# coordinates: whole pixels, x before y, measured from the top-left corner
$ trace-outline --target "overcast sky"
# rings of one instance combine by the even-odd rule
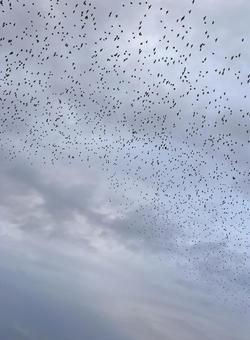
[[[201,340],[249,340],[250,295],[249,166],[249,75],[249,1],[203,0],[189,1],[133,1],[97,0],[83,4],[77,1],[9,1],[0,6],[2,27],[0,60],[1,120],[0,181],[0,338],[6,340],[66,340],[70,339],[145,340]],[[193,42],[194,50],[188,50]]]

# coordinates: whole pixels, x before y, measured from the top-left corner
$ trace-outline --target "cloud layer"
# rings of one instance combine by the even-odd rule
[[[7,339],[126,339],[240,339],[247,339],[247,323],[242,315],[249,315],[250,300],[249,231],[250,191],[249,160],[249,99],[247,95],[250,81],[249,61],[249,2],[203,1],[159,1],[149,2],[134,1],[123,3],[119,1],[70,2],[48,1],[30,3],[21,1],[4,1],[1,7],[2,17],[0,88],[1,121],[0,216],[0,238],[2,246],[0,264],[0,294],[4,318],[0,325],[0,337]]]

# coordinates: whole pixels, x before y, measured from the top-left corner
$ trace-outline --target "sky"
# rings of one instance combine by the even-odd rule
[[[190,1],[117,1],[113,0],[82,2],[8,0],[0,6],[2,27],[0,60],[1,120],[0,141],[0,338],[6,340],[66,340],[70,339],[145,340],[200,340],[244,340],[249,338],[250,297],[249,162],[249,59],[249,1],[216,0]]]

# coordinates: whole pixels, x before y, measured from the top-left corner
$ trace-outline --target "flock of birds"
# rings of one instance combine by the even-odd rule
[[[128,228],[134,228],[139,236],[169,256],[180,257],[205,269],[203,274],[211,277],[215,272],[220,283],[232,267],[233,276],[226,277],[224,284],[231,280],[232,284],[239,283],[243,275],[249,275],[249,194],[250,184],[249,149],[250,138],[249,127],[249,98],[250,78],[245,61],[247,37],[237,36],[234,44],[227,44],[224,37],[219,36],[216,22],[207,15],[200,15],[198,4],[193,0],[170,9],[153,1],[107,1],[51,0],[46,1],[2,0],[0,4],[1,19],[0,48],[0,92],[0,145],[7,158],[12,160],[24,154],[32,163],[41,158],[44,164],[65,160],[71,163],[77,160],[94,167],[100,168],[108,177],[111,189],[123,195],[122,208],[124,215],[135,209],[134,220]],[[240,261],[234,261],[235,254],[240,255]]]

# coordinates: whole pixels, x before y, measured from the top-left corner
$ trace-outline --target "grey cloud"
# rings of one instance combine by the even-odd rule
[[[28,166],[19,161],[14,168],[9,164],[1,174],[1,181],[5,188],[5,195],[0,198],[1,208],[9,211],[9,220],[14,223],[20,229],[28,233],[37,232],[53,237],[67,237],[67,231],[77,240],[86,226],[86,223],[92,226],[93,230],[97,230],[104,235],[112,234],[123,243],[135,248],[148,250],[156,252],[165,250],[174,251],[176,246],[174,241],[179,232],[177,227],[169,223],[164,229],[159,220],[156,224],[156,217],[152,211],[150,220],[149,216],[151,207],[144,206],[140,214],[137,210],[128,211],[124,216],[117,215],[117,207],[108,203],[108,196],[112,197],[112,193],[102,186],[100,177],[81,170],[77,166],[74,171],[67,166],[60,166],[61,177],[58,172],[58,166],[46,171],[40,170],[36,167]],[[154,231],[158,228],[162,235],[160,239]],[[74,224],[76,219],[80,227],[74,231]],[[144,212],[148,217],[147,221],[143,219]],[[116,195],[114,199],[114,204],[118,197],[118,203],[120,198]],[[15,219],[18,212],[19,218]],[[87,232],[91,234],[89,227]],[[48,225],[52,227],[47,229]]]
[[[4,263],[0,263],[1,283],[0,295],[5,307],[5,313],[0,322],[1,332],[8,339],[12,336],[22,335],[27,340],[32,337],[51,340],[87,337],[98,339],[151,340],[152,338],[162,340],[168,337],[173,337],[178,340],[183,338],[197,340],[203,337],[210,339],[247,339],[247,327],[238,327],[245,317],[239,317],[216,305],[212,298],[208,297],[203,289],[198,293],[185,282],[175,280],[175,274],[166,268],[163,272],[161,265],[147,256],[142,257],[132,256],[130,252],[119,252],[111,249],[107,252],[100,248],[100,254],[94,254],[86,249],[76,256],[74,249],[70,255],[61,247],[57,248],[55,244],[41,241],[41,239],[32,244],[26,240],[14,242],[16,251],[13,251],[13,242],[0,250],[1,259],[5,259]]]
[[[0,186],[4,195],[0,196],[1,221],[2,234],[23,233],[37,239],[43,236],[47,239],[78,242],[89,250],[96,241],[103,240],[109,245],[114,241],[136,253],[143,252],[160,256],[167,261],[174,260],[177,267],[182,260],[193,280],[197,277],[200,286],[204,280],[219,287],[221,282],[232,282],[228,295],[239,289],[242,299],[247,301],[248,285],[249,234],[248,230],[249,214],[249,182],[248,178],[249,152],[248,138],[246,134],[247,122],[239,112],[239,107],[248,112],[248,101],[242,101],[242,87],[230,76],[221,77],[212,73],[197,85],[197,93],[207,86],[211,89],[215,88],[218,95],[226,89],[234,114],[228,116],[229,124],[214,126],[216,109],[206,110],[206,99],[201,99],[193,108],[187,100],[178,98],[186,88],[181,84],[175,93],[171,93],[171,84],[162,84],[150,94],[151,104],[141,113],[142,101],[136,102],[138,91],[143,95],[154,82],[159,72],[165,74],[165,65],[153,64],[150,58],[146,59],[140,79],[133,79],[133,70],[137,64],[139,37],[134,38],[134,44],[129,47],[126,39],[130,39],[144,13],[143,7],[133,12],[128,5],[121,13],[121,1],[93,1],[96,6],[97,30],[90,22],[85,30],[87,45],[79,51],[72,46],[82,44],[82,30],[74,26],[80,22],[64,17],[63,11],[72,12],[75,1],[70,1],[67,6],[59,1],[55,21],[47,17],[51,1],[36,2],[29,16],[19,1],[14,10],[3,13],[4,21],[16,21],[16,27],[6,26],[4,30],[5,40],[1,41],[1,57],[3,68],[1,75],[2,104],[6,109],[13,100],[17,108],[19,119],[13,119],[11,110],[4,114],[1,134],[2,152],[8,158],[19,159],[7,166],[1,161]],[[189,79],[194,82],[200,70],[220,68],[226,57],[242,48],[242,60],[231,67],[236,71],[248,72],[248,44],[242,45],[241,40],[242,33],[248,31],[248,13],[249,5],[247,1],[231,2],[206,0],[197,4],[193,11],[191,40],[197,43],[203,38],[202,16],[206,13],[210,21],[214,18],[217,24],[210,29],[213,37],[219,35],[221,39],[218,47],[211,43],[208,47],[216,52],[216,56],[209,58],[208,64],[199,64],[200,55],[194,53],[188,65]],[[103,43],[103,53],[98,55],[97,65],[105,71],[106,90],[98,92],[96,88],[100,74],[89,71],[82,78],[79,71],[91,69],[96,48],[95,41],[112,29],[113,18],[107,19],[109,8],[119,15],[114,30],[119,31],[117,24],[121,23],[126,33],[120,42],[122,52],[128,48],[132,55],[128,64],[117,63],[119,78],[107,59],[116,52],[117,42],[112,38]],[[159,57],[167,55],[159,40],[162,36],[161,15],[156,8],[167,5],[170,9],[168,23],[174,27],[176,18],[191,7],[190,1],[176,5],[176,1],[156,1],[152,7],[152,15],[147,17],[144,33],[150,40],[150,46],[145,48],[145,54],[150,54],[155,46]],[[13,51],[15,56],[7,58],[17,60],[21,49],[28,51],[31,45],[35,56],[24,65],[16,66],[9,70],[5,55]],[[7,39],[21,33],[27,24],[32,31],[36,29],[41,42],[28,35],[12,44],[7,43]],[[62,31],[69,32],[72,37],[63,41],[52,36],[53,27],[62,21]],[[178,65],[167,72],[168,81],[176,82],[184,66]],[[181,121],[169,107],[173,99],[181,111]],[[170,104],[158,104],[159,99],[169,91]],[[27,85],[38,79],[37,71],[41,73],[42,88],[35,83],[32,87]],[[44,29],[43,19],[36,18],[39,10],[48,22],[48,31]],[[174,37],[173,41],[180,53],[187,51]],[[206,111],[206,128],[202,129],[202,115]],[[113,194],[105,188],[109,176]],[[55,51],[64,57],[54,60],[51,55]],[[25,165],[24,156],[34,164],[33,168]],[[64,43],[69,44],[73,54],[71,59]],[[59,111],[65,124],[57,125]],[[42,51],[46,35],[49,48]],[[69,160],[70,166],[60,164],[61,159]],[[120,93],[115,97],[113,89],[120,86]],[[49,162],[56,163],[54,168],[45,168]],[[168,123],[162,132],[164,115]],[[76,159],[82,160],[82,174]],[[39,53],[43,53],[44,63],[40,63]],[[112,199],[112,204],[106,204],[110,195]],[[77,70],[73,70],[72,61],[76,63]],[[192,117],[193,111],[199,112],[196,117]],[[237,182],[231,179],[237,173]],[[232,136],[220,138],[230,132]],[[110,117],[104,114],[110,109]],[[182,176],[186,176],[187,180],[182,182]],[[196,123],[197,130],[191,130]],[[100,169],[106,169],[100,176]]]
[[[2,315],[0,323],[0,335],[3,339],[10,340],[30,340],[35,338],[39,340],[66,339],[73,339],[79,340],[83,338],[94,339],[117,339],[125,340],[126,338],[117,330],[115,325],[111,324],[104,316],[99,313],[90,306],[78,305],[72,301],[71,303],[55,291],[53,295],[45,291],[44,286],[49,283],[42,281],[42,288],[32,281],[32,275],[26,276],[19,273],[11,273],[0,268],[1,274],[1,288],[0,295],[4,312]],[[64,287],[64,294],[67,295],[67,287]]]
[[[108,245],[114,242],[124,246],[132,252],[156,256],[167,262],[180,263],[186,263],[183,272],[186,276],[191,272],[194,278],[198,275],[201,286],[209,285],[219,290],[216,294],[224,299],[228,292],[228,288],[232,292],[238,291],[234,299],[247,306],[249,301],[243,295],[248,290],[247,277],[247,254],[240,254],[230,249],[226,238],[222,241],[195,241],[195,244],[190,244],[185,230],[176,224],[175,219],[162,219],[150,205],[140,204],[138,210],[130,209],[120,216],[117,204],[121,198],[118,194],[114,195],[103,185],[98,173],[86,172],[77,166],[60,165],[45,170],[20,162],[13,168],[9,163],[1,173],[1,181],[5,188],[5,195],[0,198],[0,209],[5,212],[2,224],[11,223],[17,231],[33,237],[68,242],[95,252],[99,250],[96,246],[96,241],[101,240]],[[113,203],[107,202],[109,196],[113,199]],[[222,281],[224,286],[219,287]]]

